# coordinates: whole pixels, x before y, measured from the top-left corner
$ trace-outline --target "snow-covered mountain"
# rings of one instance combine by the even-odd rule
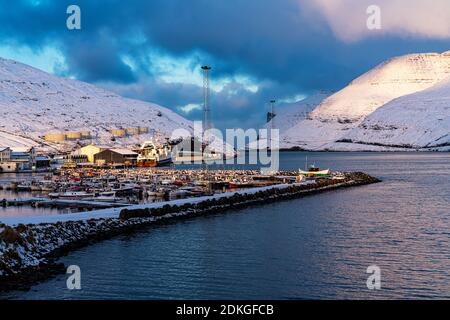
[[[446,85],[438,86],[422,94],[415,94],[431,88],[450,77],[450,51],[445,53],[413,54],[394,58],[383,63],[356,79],[342,90],[322,101],[306,118],[282,133],[280,143],[282,148],[299,147],[312,150],[322,150],[326,149],[341,150],[374,150],[379,143],[394,146],[416,145],[415,139],[407,136],[420,124],[425,129],[436,133],[423,135],[418,146],[432,145],[434,141],[426,139],[437,139],[440,131],[439,123],[443,124],[443,120],[439,120],[434,127],[431,122],[427,125],[428,112],[433,113],[431,108],[424,108],[430,103],[430,99],[438,103],[445,91]],[[381,137],[380,131],[373,128],[391,128],[388,121],[394,119],[401,120],[402,129]],[[345,143],[345,141],[361,141],[370,136],[371,147]],[[447,109],[441,107],[439,119],[449,114]],[[426,113],[420,114],[413,110],[421,110]],[[399,97],[405,97],[406,101]],[[367,122],[362,122],[367,118]]]
[[[17,62],[0,58],[0,146],[20,147],[25,146],[38,146],[49,149],[69,148],[73,142],[67,142],[60,144],[45,142],[42,137],[49,133],[55,133],[67,131],[89,131],[95,142],[104,144],[111,142],[111,129],[134,127],[144,127],[149,129],[149,133],[117,139],[117,144],[132,145],[155,135],[169,137],[175,129],[185,128],[192,133],[192,123],[179,115],[168,109],[155,104],[124,98],[116,94],[86,83],[70,79],[61,78]]]
[[[357,127],[344,136],[342,142],[363,145],[390,146],[394,147],[420,149],[423,148],[430,148],[434,149],[450,147],[450,77],[429,89],[393,100],[371,114]]]

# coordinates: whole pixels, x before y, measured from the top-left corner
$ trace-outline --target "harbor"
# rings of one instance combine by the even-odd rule
[[[6,209],[19,206],[65,208],[75,211],[90,211],[97,208],[106,208],[169,201],[175,199],[192,198],[206,196],[252,188],[273,186],[288,183],[297,183],[318,178],[338,180],[343,178],[343,173],[326,170],[318,172],[315,167],[311,166],[310,171],[293,170],[262,174],[260,170],[223,170],[152,168],[110,169],[78,168],[63,168],[51,173],[37,175],[15,176],[15,179],[0,181],[0,208]]]
[[[225,170],[214,172],[203,170],[167,170],[148,171],[149,176],[142,176],[141,170],[132,173],[116,172],[131,180],[131,176],[145,180],[144,185],[149,185],[148,180],[162,182],[171,176],[171,183],[165,182],[160,185],[183,187],[178,181],[183,181],[183,186],[194,182],[202,181],[201,185],[208,181],[208,188],[214,190],[207,194],[139,204],[130,204],[126,206],[100,209],[87,212],[75,212],[64,214],[1,218],[0,235],[2,263],[0,267],[1,289],[5,290],[18,284],[26,285],[53,275],[60,270],[60,265],[54,263],[55,258],[80,246],[106,238],[159,222],[220,213],[252,206],[265,205],[271,202],[277,202],[341,188],[352,187],[379,182],[379,180],[363,173],[351,172],[329,172],[327,176],[317,176],[312,172],[306,176],[296,171],[283,171],[273,175],[263,176],[252,170],[239,171]],[[72,177],[75,172],[71,172],[59,177]],[[216,190],[212,186],[219,182],[221,188]],[[59,200],[79,203],[83,200]],[[79,185],[84,179],[77,180]]]

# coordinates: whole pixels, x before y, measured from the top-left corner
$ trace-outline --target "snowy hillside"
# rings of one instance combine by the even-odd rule
[[[450,74],[450,51],[442,54],[435,53],[425,54],[413,54],[395,58],[381,64],[355,80],[342,90],[326,99],[315,109],[309,114],[308,118],[293,126],[281,135],[281,148],[300,147],[313,150],[334,149],[339,147],[333,142],[344,139],[352,129],[357,127],[366,117],[384,105],[397,98],[422,91],[432,87],[447,78]],[[404,115],[404,121],[414,123],[421,120],[411,118],[405,110]],[[403,143],[391,143],[396,146]],[[349,150],[348,145],[342,150]]]
[[[74,80],[60,78],[15,61],[0,59],[0,146],[40,146],[44,148],[69,148],[73,142],[66,142],[59,144],[44,142],[42,138],[45,134],[69,131],[90,131],[93,141],[99,143],[110,143],[112,135],[109,130],[130,127],[144,127],[149,129],[148,133],[125,138],[117,138],[117,143],[125,145],[131,145],[155,135],[170,137],[173,130],[181,128],[192,130],[192,123],[168,109],[154,104],[124,98],[115,94],[89,84]]]
[[[421,92],[405,96],[394,100],[380,108],[376,111],[368,116],[358,127],[352,130],[343,137],[343,141],[366,145],[376,145],[409,148],[440,148],[450,147],[450,78],[431,88]]]

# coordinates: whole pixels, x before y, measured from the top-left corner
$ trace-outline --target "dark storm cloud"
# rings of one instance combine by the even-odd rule
[[[79,79],[102,84],[130,96],[155,102],[173,108],[201,101],[200,87],[187,83],[167,83],[158,79],[147,53],[157,51],[169,55],[174,59],[187,57],[198,52],[194,66],[200,62],[214,66],[214,80],[241,74],[251,76],[261,86],[258,92],[250,92],[241,85],[232,82],[220,92],[215,95],[215,120],[223,126],[253,126],[264,119],[264,103],[273,97],[285,97],[321,89],[336,89],[342,87],[358,75],[384,60],[393,56],[418,51],[443,51],[448,49],[448,42],[422,38],[402,37],[395,35],[369,36],[354,42],[345,42],[336,36],[325,16],[321,15],[309,4],[322,1],[290,0],[160,0],[97,1],[87,0],[24,0],[14,1],[0,0],[0,22],[0,44],[11,43],[37,49],[47,46],[57,47],[64,55],[67,66],[66,75],[73,75]],[[82,12],[82,31],[69,31],[66,27],[66,7],[71,4],[80,5]],[[134,64],[133,68],[125,62],[124,56],[132,57]],[[194,110],[186,116],[193,118],[198,116]]]

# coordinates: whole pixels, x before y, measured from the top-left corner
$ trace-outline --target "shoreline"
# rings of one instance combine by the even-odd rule
[[[82,214],[77,214],[76,219],[68,219],[64,221],[44,222],[39,222],[32,224],[17,223],[8,225],[0,224],[0,291],[25,290],[35,284],[65,272],[65,267],[56,260],[76,249],[87,245],[154,224],[207,215],[242,209],[250,206],[259,205],[298,198],[308,195],[344,188],[365,185],[380,182],[380,180],[362,172],[348,172],[343,180],[335,180],[331,179],[314,181],[314,183],[296,183],[249,189],[243,191],[204,197],[170,201],[156,204],[134,206],[123,209],[105,210],[99,210],[95,215],[88,215],[81,220]]]

